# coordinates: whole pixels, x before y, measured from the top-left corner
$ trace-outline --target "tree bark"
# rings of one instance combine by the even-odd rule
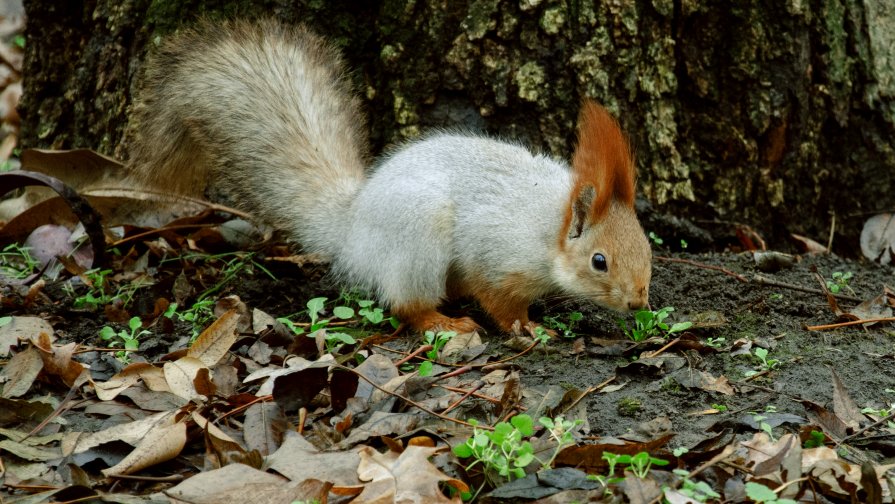
[[[198,17],[255,17],[269,14],[290,22],[304,22],[340,46],[355,70],[353,77],[367,106],[371,139],[376,150],[436,127],[475,129],[522,141],[564,158],[571,152],[578,104],[583,97],[597,98],[619,117],[637,149],[641,192],[661,211],[697,219],[745,222],[779,242],[791,231],[825,240],[835,212],[843,246],[856,251],[862,213],[895,207],[895,100],[895,6],[888,0],[798,0],[712,1],[674,0],[504,0],[269,1],[29,0],[24,97],[21,106],[23,147],[88,148],[126,159],[128,111],[139,85],[141,64],[156,40]]]

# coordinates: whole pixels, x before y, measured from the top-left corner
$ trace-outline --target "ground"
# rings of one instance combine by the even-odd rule
[[[683,447],[709,458],[709,448],[723,434],[723,444],[750,442],[764,417],[776,439],[789,431],[798,436],[827,424],[811,404],[839,414],[837,402],[849,397],[860,407],[882,412],[861,424],[868,425],[895,404],[895,332],[888,321],[868,327],[856,325],[826,330],[810,330],[806,327],[838,322],[817,278],[831,279],[834,272],[853,273],[840,295],[865,300],[880,296],[892,281],[892,268],[820,253],[795,256],[792,264],[773,272],[759,270],[751,252],[673,253],[657,246],[650,295],[651,308],[675,307],[667,322],[694,321],[693,327],[667,337],[636,343],[627,338],[619,323],[631,326],[634,317],[560,299],[536,303],[530,314],[559,332],[546,347],[523,339],[508,344],[509,337],[485,323],[484,348],[468,360],[475,368],[460,375],[457,386],[468,387],[499,369],[508,382],[520,377],[519,397],[514,403],[505,391],[499,407],[466,402],[457,418],[479,417],[492,424],[517,412],[586,420],[575,437],[579,447],[622,439],[619,443],[648,443],[662,438],[661,446],[649,452],[670,458],[672,449]],[[71,342],[86,350],[74,359],[88,365],[95,382],[107,381],[124,366],[97,333],[109,323],[109,317],[139,315],[149,328],[132,360],[160,365],[177,357],[165,355],[187,345],[191,326],[182,319],[172,324],[159,315],[158,298],[173,297],[184,277],[191,283],[193,297],[204,288],[221,285],[213,298],[236,294],[248,308],[300,322],[306,302],[317,295],[336,299],[340,293],[327,279],[325,265],[297,266],[266,260],[262,254],[254,257],[272,276],[253,266],[234,270],[236,281],[220,282],[224,263],[167,262],[150,269],[156,285],[138,290],[125,315],[72,308],[72,292],[51,281],[42,291],[46,298],[29,306],[8,289],[5,304],[13,316],[35,315],[53,323],[57,349]],[[319,435],[345,415],[336,406],[337,384],[333,381],[322,398],[313,388],[306,402],[309,412],[305,435],[321,448]],[[89,413],[77,406],[62,411],[68,426],[47,427],[43,432],[96,432],[124,419]],[[282,361],[259,358],[258,339],[246,332],[228,349],[243,361],[237,372],[241,379],[259,365],[279,369]],[[406,333],[383,344],[362,347],[397,361],[421,346],[421,335]],[[850,442],[848,460],[881,463],[893,454],[890,443]],[[52,396],[61,401],[68,387],[47,378],[35,383],[25,398]],[[227,399],[224,393],[207,412],[232,409],[239,392],[259,393],[255,382],[236,386]],[[437,418],[421,413],[409,432],[448,432]],[[578,466],[599,474],[606,467],[569,456],[557,458],[557,465]],[[449,305],[448,312],[487,320],[475,305],[460,302]],[[270,348],[283,347],[314,360],[316,348],[308,352],[260,333]],[[118,396],[115,408],[133,409],[133,400],[146,412],[165,408],[148,407],[134,396]],[[194,471],[169,463],[156,467],[156,475]],[[551,320],[566,323],[575,311],[583,314],[567,334]],[[201,456],[201,437],[191,436],[194,455],[181,454],[179,461]],[[421,412],[400,402],[389,405],[385,411]],[[467,477],[449,462],[438,466],[461,480]],[[78,389],[81,401],[96,402],[91,387]],[[430,405],[433,388],[411,396]],[[418,371],[414,360],[400,369],[410,377]],[[127,270],[135,262],[118,260],[112,271]],[[354,430],[369,411],[354,410]],[[839,299],[839,307],[847,312],[858,302]],[[691,470],[699,462],[680,459],[677,466]],[[762,348],[767,350],[764,365],[755,353]],[[32,420],[18,427],[26,432],[36,425]],[[351,357],[348,344],[336,355]],[[98,475],[93,488],[107,488]],[[452,369],[436,365],[435,376]],[[126,274],[117,280],[120,287],[130,281]],[[844,388],[834,389],[834,372]],[[305,336],[296,336],[295,342],[311,341]],[[291,424],[296,412],[286,409]],[[408,435],[399,429],[392,436]]]

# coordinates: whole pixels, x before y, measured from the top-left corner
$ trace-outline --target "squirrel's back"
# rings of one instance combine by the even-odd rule
[[[139,101],[134,111],[135,134],[129,159],[134,175],[144,184],[188,195],[200,195],[209,184],[273,226],[290,232],[309,251],[331,255],[340,245],[340,222],[347,224],[348,203],[363,183],[367,150],[361,106],[344,77],[344,65],[338,50],[301,26],[291,26],[270,20],[215,23],[204,21],[167,39],[149,60]]]

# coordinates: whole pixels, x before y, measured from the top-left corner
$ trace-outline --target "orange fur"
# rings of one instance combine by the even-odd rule
[[[468,333],[480,328],[470,317],[454,318],[449,317],[438,312],[436,306],[430,306],[419,303],[411,304],[393,307],[391,311],[395,315],[402,321],[407,323],[416,330],[421,332],[430,331],[453,331],[459,333]]]
[[[633,209],[635,194],[635,167],[634,158],[627,140],[618,123],[604,107],[589,99],[584,101],[579,115],[578,132],[578,144],[572,159],[572,167],[575,174],[575,183],[570,195],[569,205],[566,212],[560,237],[561,244],[567,234],[572,221],[575,202],[587,187],[593,187],[597,195],[588,211],[588,220],[592,223],[599,222],[605,215],[613,199]]]

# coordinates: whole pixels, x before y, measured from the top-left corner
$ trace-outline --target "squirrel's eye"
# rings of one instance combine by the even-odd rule
[[[604,272],[608,270],[608,265],[606,259],[604,255],[600,253],[597,253],[592,256],[592,266],[595,270]]]

